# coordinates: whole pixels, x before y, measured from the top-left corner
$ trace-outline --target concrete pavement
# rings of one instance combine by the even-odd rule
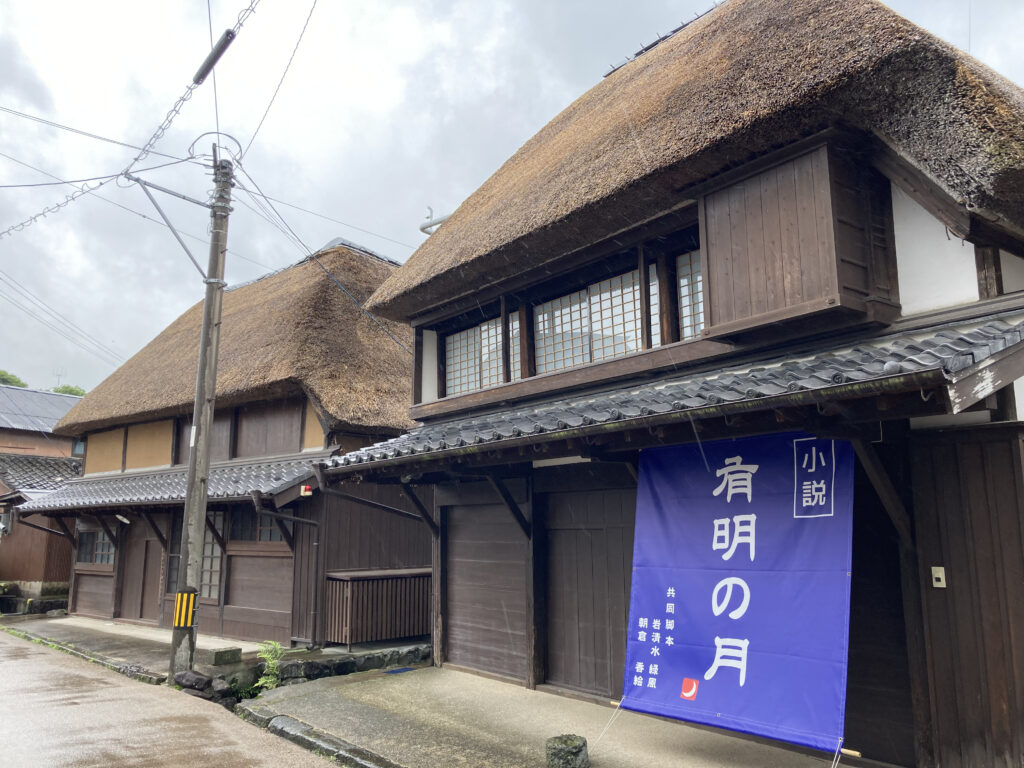
[[[277,737],[246,724],[226,710],[164,686],[145,685],[48,648],[0,632],[0,764],[7,768],[151,768],[189,766],[217,766],[221,768],[323,768],[328,762]]]
[[[404,768],[543,768],[545,738],[567,732],[586,736],[593,768],[820,768],[831,764],[831,756],[777,746],[747,737],[648,716],[508,684],[457,671],[428,667],[397,674],[378,671],[320,680],[265,692],[259,699],[242,702],[265,720],[280,716],[290,728],[303,723],[326,735],[366,750]]]

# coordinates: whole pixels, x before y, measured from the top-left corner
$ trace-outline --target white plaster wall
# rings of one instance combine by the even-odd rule
[[[943,225],[897,186],[892,184],[892,194],[899,292],[903,316],[974,302],[979,299],[976,263],[973,245],[948,235]]]
[[[423,336],[421,370],[421,380],[422,384],[421,401],[423,403],[434,401],[438,399],[438,382],[437,333],[430,330],[423,330]]]
[[[1024,290],[1024,259],[1016,256],[1005,251],[1000,251],[1000,261],[1003,283],[1003,289],[1004,293],[1009,293]]]

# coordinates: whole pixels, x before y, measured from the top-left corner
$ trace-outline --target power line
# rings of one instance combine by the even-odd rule
[[[164,135],[200,83],[190,82],[186,89],[165,116],[163,120],[130,163],[123,169],[122,173],[127,173],[152,152],[154,147]],[[83,188],[66,196],[64,200],[45,208],[40,212],[0,232],[0,238],[22,230],[49,214],[58,212],[82,196],[98,189],[113,179],[108,179],[91,188]],[[233,32],[236,35],[250,15],[254,12],[260,0],[252,0],[249,6],[239,13]]]
[[[58,180],[51,182],[43,182],[27,184],[0,185],[0,189],[10,189],[42,187],[78,184],[101,180],[112,181],[122,174],[117,172],[115,173],[79,179]],[[190,161],[187,159],[178,159],[171,162],[140,169],[139,173],[168,167]],[[0,156],[15,163],[41,173],[46,173],[27,163],[0,151]]]
[[[98,194],[94,191],[99,187],[87,191],[92,193],[94,197],[104,202],[159,226],[166,227],[165,223],[148,215]],[[42,169],[2,153],[0,154],[4,157],[53,179],[57,179],[59,183],[70,183],[62,181],[56,176]],[[234,250],[228,249],[232,255],[254,264],[266,270],[272,270],[273,268],[244,255]],[[181,234],[202,243],[208,243],[208,239],[182,230]],[[165,167],[171,163],[140,170],[140,172]]]
[[[41,317],[15,299],[10,295],[0,289],[0,298],[4,298],[14,306],[76,346],[100,359],[107,364],[117,366],[119,362],[110,358],[96,349],[92,348],[51,322]]]
[[[216,71],[214,67],[212,74],[212,81],[214,97],[215,119],[215,126],[218,137],[220,133],[219,116],[219,103],[218,96]],[[212,25],[212,13],[210,0],[207,0],[209,38],[211,50],[214,48],[214,43]]]
[[[347,227],[354,230],[410,249],[415,250],[416,246],[396,240],[387,236],[383,235],[331,217],[273,197],[266,196],[266,199],[279,204]]]
[[[64,326],[69,333],[77,334],[86,342],[94,346],[103,353],[119,362],[124,362],[124,357],[104,344],[65,316],[53,308],[8,274],[0,270],[0,280],[6,283],[12,287],[25,298],[32,302],[49,315],[53,322]]]
[[[343,284],[328,270],[291,227],[267,198],[257,183],[242,165],[240,160],[236,158],[236,163],[241,171],[257,190],[262,198],[267,201],[269,207],[294,240],[305,252],[324,272],[355,305],[364,314],[376,325],[396,344],[408,354],[413,354],[410,350],[382,324],[380,320],[367,310]],[[239,188],[249,192],[245,187],[239,184]]]
[[[43,118],[25,113],[6,107],[0,106],[0,112],[4,112],[49,126],[90,138],[130,149],[141,150],[141,147],[115,139],[92,133]],[[180,158],[153,150],[151,150],[151,154],[174,160],[183,160],[194,161],[190,158]]]
[[[285,67],[280,79],[261,119],[247,145],[238,157],[241,159],[248,152],[261,128],[270,110],[274,103],[301,43],[310,20],[317,4],[317,0],[313,0],[310,10],[291,55]]]

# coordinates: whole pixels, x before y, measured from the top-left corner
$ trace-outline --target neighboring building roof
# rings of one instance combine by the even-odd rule
[[[58,489],[67,482],[81,474],[82,463],[79,459],[56,457],[40,456],[29,454],[0,454],[0,484],[14,491],[32,490],[37,491],[50,491]]]
[[[392,465],[429,458],[452,461],[466,453],[498,449],[504,440],[557,438],[577,430],[606,431],[609,424],[618,422],[625,431],[633,421],[671,415],[693,418],[856,397],[887,391],[914,391],[929,379],[935,386],[1017,345],[1024,351],[1024,319],[1019,310],[1016,315],[875,338],[826,349],[763,357],[702,373],[669,377],[597,392],[564,397],[489,414],[432,422],[396,438],[328,460],[327,467],[355,469],[376,463]]]
[[[224,291],[217,380],[217,406],[225,406],[304,393],[311,398],[326,429],[366,433],[395,432],[410,426],[406,410],[411,399],[412,355],[398,346],[359,306],[396,266],[391,262],[351,247],[335,247],[303,261],[257,280]],[[192,413],[194,398],[203,302],[194,305],[91,392],[57,425],[57,433],[71,435],[123,424]],[[413,335],[407,326],[381,320],[381,324],[411,351]],[[341,290],[325,269],[344,285],[351,297]]]
[[[554,118],[460,206],[372,296],[367,308],[389,317],[404,319],[553,261],[588,244],[602,241],[685,202],[687,188],[770,150],[837,123],[871,133],[920,170],[962,206],[1020,228],[1024,220],[1024,93],[1018,86],[873,0],[729,0],[608,76]]]
[[[151,472],[129,472],[87,476],[69,482],[57,491],[43,498],[26,502],[18,507],[19,511],[27,513],[86,509],[118,506],[179,504],[184,501],[187,482],[187,467]],[[210,501],[249,501],[251,492],[256,491],[266,495],[274,495],[294,486],[313,476],[312,463],[327,457],[330,453],[293,455],[257,460],[236,460],[211,464],[208,487]]]
[[[0,384],[0,429],[10,429],[26,431],[52,432],[57,423],[82,397]]]

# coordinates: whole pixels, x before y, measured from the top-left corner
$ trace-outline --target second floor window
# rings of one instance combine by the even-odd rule
[[[445,392],[450,396],[498,385],[505,381],[502,348],[502,320],[498,317],[445,337]],[[521,379],[519,325],[518,315],[510,315],[509,320],[511,381]]]
[[[703,284],[700,250],[678,255],[676,259],[676,268],[678,283],[679,320],[680,328],[680,340],[687,340],[699,337],[704,327]]]

